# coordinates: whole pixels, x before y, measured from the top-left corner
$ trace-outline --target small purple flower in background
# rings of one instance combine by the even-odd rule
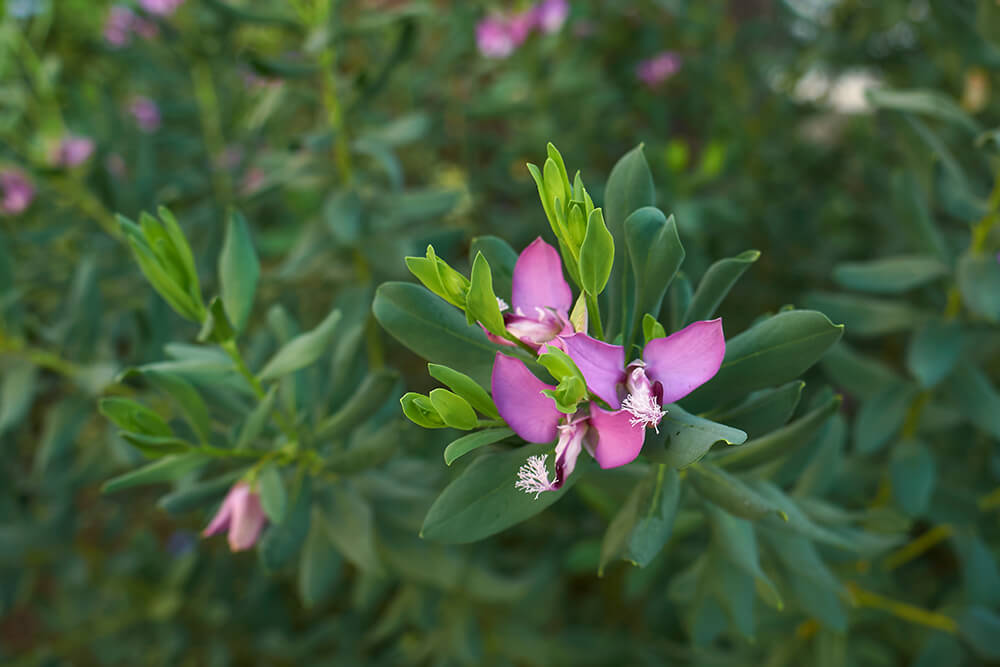
[[[121,5],[116,5],[111,7],[105,22],[103,32],[105,41],[110,45],[114,47],[122,47],[127,45],[131,41],[132,27],[136,17],[130,9]]]
[[[537,24],[542,31],[546,33],[553,33],[560,30],[568,17],[570,9],[568,0],[544,0],[535,7],[535,14]]]
[[[477,24],[476,33],[477,47],[482,55],[489,58],[503,59],[511,55],[516,47],[506,19],[499,16],[491,16],[483,19]]]
[[[92,138],[67,134],[58,144],[50,157],[50,162],[55,165],[63,167],[75,167],[89,159],[94,152],[95,144]]]
[[[13,169],[0,170],[0,191],[2,191],[2,199],[0,199],[0,212],[10,215],[15,215],[24,211],[34,199],[35,189],[31,182],[20,171]]]
[[[155,102],[147,97],[140,96],[134,98],[129,106],[129,110],[141,130],[148,133],[152,133],[159,129],[161,122],[161,117],[159,108]]]
[[[267,520],[260,502],[259,495],[251,490],[247,483],[240,481],[231,488],[218,511],[209,524],[202,533],[202,537],[208,537],[228,530],[228,540],[230,548],[233,552],[248,549],[255,544]]]
[[[140,6],[146,11],[152,14],[162,16],[168,16],[173,14],[182,3],[183,5],[184,0],[139,0]]]
[[[636,68],[636,76],[650,87],[657,87],[675,74],[681,68],[681,56],[673,51],[664,51],[649,59],[640,62]]]

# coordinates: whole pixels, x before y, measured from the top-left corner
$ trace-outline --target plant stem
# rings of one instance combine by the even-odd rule
[[[593,327],[594,337],[600,340],[604,341],[604,334],[597,297],[597,296],[586,292],[586,298],[588,321],[589,325]]]
[[[886,611],[897,617],[910,622],[940,630],[952,634],[957,633],[958,625],[955,619],[945,615],[933,612],[862,589],[852,582],[848,584],[848,590],[854,603],[858,606],[866,607]]]
[[[240,375],[247,381],[259,402],[265,398],[266,393],[260,381],[250,370],[243,358],[234,340],[230,339],[221,343],[222,348],[226,351]],[[275,412],[275,421],[290,442],[298,442],[298,435],[293,425],[295,421],[280,412]]]
[[[342,109],[337,91],[337,85],[335,72],[336,64],[336,50],[332,44],[328,44],[323,50],[319,58],[323,102],[327,113],[327,121],[333,134],[333,143],[334,157],[343,183],[349,186],[353,181],[353,170],[348,139],[345,128]]]

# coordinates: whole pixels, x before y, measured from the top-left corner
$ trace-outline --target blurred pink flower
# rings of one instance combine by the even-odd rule
[[[521,46],[537,25],[537,15],[535,9],[533,8],[510,15],[507,20],[507,29],[515,49]]]
[[[129,44],[134,33],[147,40],[155,38],[158,34],[157,25],[137,15],[128,7],[121,5],[115,5],[109,11],[104,27],[104,37],[107,43],[113,47],[120,48]]]
[[[553,33],[560,30],[568,17],[570,9],[568,0],[543,0],[534,9],[536,21],[539,28],[546,33]]]
[[[23,173],[14,169],[7,169],[0,172],[0,191],[2,191],[2,199],[0,199],[0,212],[10,215],[15,215],[24,211],[30,204],[34,198],[35,188]]]
[[[252,491],[247,483],[240,481],[231,488],[215,516],[201,534],[204,538],[228,530],[228,542],[232,551],[246,550],[254,545],[267,521],[258,494]]]
[[[61,139],[50,157],[50,162],[56,166],[67,167],[76,167],[90,158],[94,151],[95,143],[91,138],[82,136],[68,135]]]
[[[649,59],[640,62],[636,68],[636,76],[650,87],[657,87],[675,74],[681,68],[681,55],[671,51],[664,51]]]
[[[149,98],[142,96],[138,96],[133,99],[129,106],[129,110],[141,130],[148,133],[155,132],[161,125],[161,117],[159,108],[155,102]]]
[[[507,19],[501,16],[490,16],[483,19],[477,24],[476,31],[477,46],[481,54],[486,57],[499,59],[506,58],[511,55],[516,47]]]
[[[140,6],[149,13],[161,16],[168,16],[173,14],[182,3],[183,5],[184,0],[139,0]]]
[[[121,5],[116,5],[111,7],[105,22],[103,32],[105,41],[110,45],[114,47],[122,47],[127,45],[131,40],[131,36],[133,23],[136,17],[130,9]]]

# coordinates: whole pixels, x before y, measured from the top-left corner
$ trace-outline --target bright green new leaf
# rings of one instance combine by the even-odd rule
[[[643,315],[642,324],[644,343],[648,344],[650,340],[657,338],[666,337],[666,332],[663,326],[651,314],[647,313]]]
[[[465,305],[467,322],[471,325],[478,321],[491,333],[498,336],[503,336],[506,332],[506,328],[492,284],[492,277],[489,265],[484,256],[480,253],[475,256],[471,273],[471,278]]]
[[[610,276],[615,253],[614,246],[614,240],[607,228],[602,214],[601,209],[593,209],[586,224],[586,234],[580,247],[579,270],[582,288],[587,292],[595,296],[600,294],[604,289]]]
[[[429,398],[431,404],[445,424],[450,427],[462,430],[471,430],[477,426],[478,420],[472,407],[465,399],[446,389],[440,388],[430,391]]]
[[[445,428],[446,424],[433,405],[428,397],[414,392],[408,392],[401,397],[400,402],[404,415],[412,422],[424,428]]]
[[[428,370],[431,376],[444,384],[454,392],[466,400],[474,408],[484,415],[498,420],[500,416],[490,394],[467,375],[446,366],[432,363],[428,365]]]

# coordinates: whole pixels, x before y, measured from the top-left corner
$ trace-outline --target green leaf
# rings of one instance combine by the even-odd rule
[[[940,92],[928,89],[894,90],[882,88],[870,88],[864,92],[870,103],[877,107],[902,112],[928,115],[957,124],[973,133],[979,133],[983,130],[977,122],[949,97]]]
[[[957,281],[964,303],[969,310],[994,323],[1000,322],[1000,263],[994,255],[984,253],[975,255],[965,254],[959,260],[957,272]]]
[[[929,318],[929,313],[919,310],[899,301],[824,292],[813,292],[806,297],[806,305],[824,313],[831,319],[843,323],[850,335],[864,337],[882,336],[888,334],[912,329],[917,327]]]
[[[840,396],[833,396],[818,407],[787,425],[766,435],[752,439],[741,447],[729,450],[713,461],[729,469],[743,470],[770,461],[798,447],[806,444],[818,433],[829,417],[835,413],[841,402]]]
[[[152,458],[158,458],[172,454],[179,454],[187,452],[195,447],[191,443],[176,437],[123,432],[120,436],[146,456]]]
[[[715,314],[719,306],[734,285],[751,264],[755,263],[760,256],[760,252],[756,250],[748,250],[734,257],[718,260],[710,266],[698,285],[683,317],[683,322],[687,324],[699,320],[708,320]]]
[[[414,392],[408,392],[401,397],[400,402],[404,415],[412,422],[424,428],[443,428],[447,426],[428,397]]]
[[[649,206],[636,210],[623,221],[623,232],[627,246],[635,287],[635,315],[637,323],[642,315],[648,313],[655,318],[659,312],[665,294],[685,258],[685,251],[680,241],[673,216],[666,218],[659,209]],[[624,270],[619,263],[619,274]],[[634,338],[635,330],[629,338]]]
[[[648,344],[650,340],[657,338],[666,337],[666,332],[663,326],[650,313],[643,314],[642,325],[644,340],[644,344]]]
[[[462,430],[470,430],[476,428],[478,420],[471,406],[465,399],[446,389],[439,388],[431,391],[429,395],[430,402],[447,426]]]
[[[163,229],[170,244],[173,248],[174,256],[180,260],[185,278],[185,283],[188,287],[187,291],[193,300],[200,303],[201,297],[198,275],[193,253],[180,225],[170,210],[160,205],[157,211],[159,217],[163,224]]]
[[[207,442],[211,435],[211,420],[207,406],[194,386],[178,375],[154,369],[147,369],[140,372],[155,388],[171,397],[180,408],[182,413],[195,432],[203,442]]]
[[[400,445],[401,435],[398,422],[394,420],[383,425],[371,434],[365,431],[356,432],[350,448],[336,452],[327,456],[324,463],[324,469],[331,472],[348,474],[362,471],[379,465],[390,459]]]
[[[466,400],[470,405],[481,413],[494,419],[499,419],[500,415],[490,395],[478,384],[468,376],[463,373],[442,365],[430,363],[427,368],[431,376],[444,384],[454,392]]]
[[[473,325],[477,320],[491,333],[498,336],[502,336],[506,333],[506,329],[496,296],[493,290],[491,273],[489,265],[481,253],[476,255],[472,268],[470,286],[467,294],[465,306],[468,324]]]
[[[517,260],[518,255],[505,240],[495,236],[480,236],[473,239],[470,248],[470,262],[481,252],[490,266],[494,289],[495,293],[502,297],[511,295],[513,270]]]
[[[610,172],[604,194],[604,213],[607,226],[613,237],[615,245],[614,266],[619,267],[611,276],[608,292],[610,313],[606,329],[612,337],[623,330],[627,323],[621,321],[625,307],[625,289],[631,277],[627,276],[625,261],[626,237],[625,220],[636,210],[655,205],[655,190],[650,170],[643,153],[643,145],[641,144],[621,157]],[[650,308],[645,308],[640,312],[655,312]]]
[[[767,603],[778,610],[783,609],[783,601],[772,581],[763,571],[759,561],[757,544],[753,526],[747,521],[740,519],[709,504],[705,507],[711,528],[712,545],[723,558],[754,580],[757,590]]]
[[[173,481],[177,480],[210,461],[209,457],[199,453],[188,453],[186,454],[166,457],[116,477],[104,483],[101,488],[102,493],[113,493],[130,487]]]
[[[271,524],[258,545],[258,553],[264,569],[272,572],[280,569],[298,556],[310,529],[312,499],[310,478],[306,477],[292,503],[281,522]]]
[[[623,505],[610,522],[602,543],[598,574],[602,577],[605,566],[615,558],[621,558],[639,567],[646,567],[659,553],[670,538],[680,496],[680,481],[677,472],[665,466],[654,466],[646,477],[636,484]]]
[[[855,350],[844,341],[840,341],[830,349],[821,362],[822,369],[834,385],[859,398],[864,399],[870,398],[879,392],[884,385],[904,380],[893,369],[880,360],[865,356]]]
[[[790,584],[791,592],[802,609],[828,626],[839,631],[847,630],[847,615],[839,598],[842,593],[842,586],[820,557],[814,545],[802,536],[771,528],[758,527],[757,531],[768,544],[786,573]]]
[[[423,288],[413,284],[389,282],[380,286],[377,291],[373,306],[375,317],[386,330],[401,343],[424,359],[451,367],[459,367],[481,385],[489,384],[497,347],[488,341],[480,327],[469,327],[462,314],[443,303]]]
[[[260,274],[260,263],[245,218],[236,209],[230,209],[224,244],[220,254],[218,267],[220,286],[220,295],[227,315],[237,331],[243,330],[252,310],[256,289]]]
[[[320,507],[313,506],[309,532],[302,552],[298,572],[298,589],[300,598],[306,608],[313,608],[327,597],[339,579],[341,572],[341,557],[333,546],[328,533],[328,522]]]
[[[701,496],[735,516],[750,519],[759,519],[765,516],[779,511],[777,507],[737,478],[713,465],[705,463],[695,463],[688,467],[688,479]]]
[[[160,415],[143,405],[131,399],[119,397],[102,398],[98,404],[99,412],[124,431],[136,433],[167,437],[172,436],[172,431]]]
[[[224,306],[220,297],[214,297],[210,302],[202,327],[197,336],[198,342],[210,342],[222,343],[235,339],[236,332],[225,311]]]
[[[907,349],[906,364],[909,371],[925,388],[933,387],[952,371],[958,361],[962,344],[962,328],[958,323],[942,320],[932,320],[917,330],[911,338]]]
[[[297,336],[281,347],[268,362],[258,375],[261,381],[266,381],[277,379],[311,364],[317,360],[326,349],[332,345],[334,334],[341,316],[340,311],[333,309],[317,327],[310,331]]]
[[[518,469],[532,456],[552,453],[552,444],[533,444],[508,451],[480,456],[444,489],[427,512],[420,535],[429,540],[447,543],[471,543],[490,536],[534,516],[561,498],[584,473],[579,462],[575,472],[558,491],[542,493],[537,499],[515,487]]]
[[[235,447],[239,449],[245,448],[254,442],[260,435],[267,424],[276,400],[278,385],[273,385],[262,400],[251,411],[240,430]]]
[[[328,535],[335,546],[345,558],[364,572],[381,573],[382,567],[376,552],[375,541],[375,518],[370,506],[364,499],[353,490],[341,485],[336,485],[330,490],[331,506],[330,514],[337,520],[327,522],[326,527]]]
[[[257,476],[258,490],[262,507],[269,520],[273,523],[279,524],[283,521],[287,511],[288,499],[283,480],[278,466],[272,463],[263,465]]]
[[[159,498],[156,506],[174,516],[179,516],[208,505],[219,500],[233,485],[242,475],[244,471],[235,471],[208,481],[199,482],[183,486]]]
[[[323,207],[323,220],[333,239],[341,246],[350,247],[356,245],[360,239],[361,233],[362,201],[354,189],[345,189],[333,193],[326,201]]]
[[[18,425],[28,412],[33,402],[39,386],[39,367],[25,360],[18,360],[4,366],[4,371],[0,379],[0,435]],[[103,401],[99,404],[100,412],[124,429],[115,416],[131,421],[132,406],[139,406],[139,410],[145,410],[154,416],[149,419],[159,419],[158,415],[138,404],[133,402],[126,404],[112,404],[110,410],[114,411],[115,417],[104,410]],[[158,424],[150,427],[158,428]],[[169,427],[165,430],[169,434]]]
[[[987,660],[1000,660],[1000,616],[989,609],[981,606],[972,606],[965,609],[958,618],[958,632],[973,648],[978,655]]]
[[[718,413],[710,413],[710,417],[744,431],[751,437],[763,435],[783,426],[793,414],[799,402],[805,383],[799,380],[795,380],[774,389],[763,390],[750,394],[747,399],[735,407]]]
[[[586,234],[580,247],[579,269],[582,289],[595,296],[600,294],[604,289],[610,276],[615,253],[614,246],[614,240],[607,228],[602,214],[601,209],[594,209],[591,213],[587,222]]]
[[[1000,395],[983,371],[966,362],[959,365],[955,372],[945,381],[944,386],[949,393],[953,404],[960,412],[976,426],[996,438],[1000,438]]]
[[[315,438],[320,439],[348,432],[374,414],[383,406],[399,380],[399,374],[390,370],[378,370],[369,374],[338,410],[318,424],[315,431]]]
[[[911,405],[917,393],[916,387],[902,383],[893,383],[882,388],[879,393],[863,402],[855,419],[853,433],[855,450],[860,454],[870,454],[878,451],[891,440],[902,426]]]
[[[683,401],[685,409],[694,412],[701,412],[743,397],[749,392],[786,383],[795,379],[818,360],[842,336],[843,326],[834,324],[822,313],[806,310],[792,310],[783,312],[762,321],[727,341],[725,358],[718,374]]]
[[[839,264],[834,268],[833,275],[834,280],[843,287],[861,291],[886,294],[898,294],[926,284],[949,274],[948,266],[933,256],[896,256],[865,262],[851,262]]]
[[[449,466],[460,457],[478,448],[498,442],[510,437],[515,433],[512,429],[504,427],[483,430],[460,437],[449,444],[444,451],[444,462]]]
[[[433,247],[429,245],[427,249],[425,258],[413,257],[406,257],[405,261],[408,268],[430,291],[454,306],[464,309],[466,305],[467,295],[470,285],[469,280],[453,269],[445,262],[436,256]]]
[[[647,432],[643,453],[650,459],[676,469],[687,467],[704,457],[715,443],[722,442],[728,445],[740,445],[746,441],[747,436],[745,432],[707,419],[690,414],[678,406],[672,404],[665,406],[667,413],[659,425],[659,433]]]
[[[900,509],[909,515],[917,517],[922,515],[929,505],[936,481],[936,467],[933,455],[925,444],[915,441],[904,441],[894,447],[889,466],[889,474],[893,497]]]

